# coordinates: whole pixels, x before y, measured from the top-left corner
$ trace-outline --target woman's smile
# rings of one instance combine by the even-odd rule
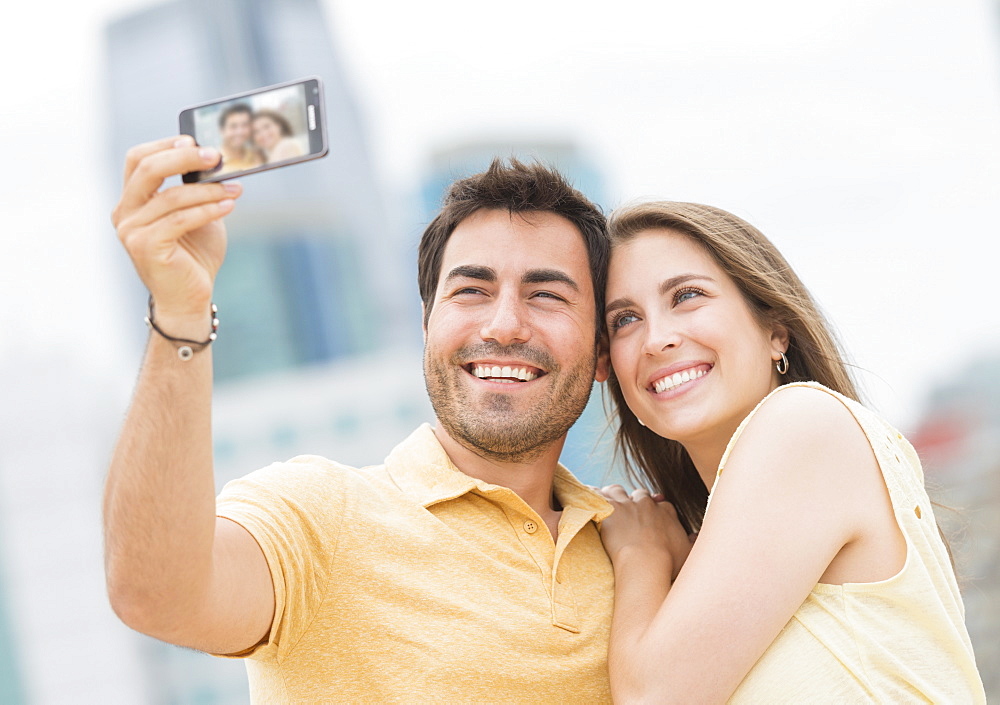
[[[614,248],[609,269],[607,318],[612,363],[628,405],[643,424],[664,437],[700,446],[707,457],[719,456],[741,420],[779,383],[772,362],[781,341],[755,317],[738,287],[701,245],[680,232],[659,229],[644,231]]]

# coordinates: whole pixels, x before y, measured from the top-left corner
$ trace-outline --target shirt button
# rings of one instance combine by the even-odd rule
[[[529,534],[534,534],[537,530],[538,526],[537,523],[531,520],[526,520],[523,525],[524,530]]]

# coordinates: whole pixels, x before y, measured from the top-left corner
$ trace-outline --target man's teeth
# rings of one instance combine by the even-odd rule
[[[702,377],[707,372],[702,369],[690,369],[662,378],[654,383],[654,391],[657,393],[672,389],[686,382]]]
[[[517,380],[525,382],[531,381],[537,377],[537,373],[530,371],[526,368],[520,367],[475,365],[472,371],[473,375],[482,379],[492,379],[495,381],[508,381],[512,382]]]

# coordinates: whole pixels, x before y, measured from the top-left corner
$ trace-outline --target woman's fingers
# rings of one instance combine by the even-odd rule
[[[606,498],[621,502],[625,502],[630,500],[629,494],[626,491],[621,485],[616,484],[606,486],[601,489],[601,492]]]
[[[651,497],[650,491],[643,487],[635,489],[630,496],[633,502],[637,502],[646,499],[650,499]]]
[[[631,501],[636,502],[651,499],[658,503],[664,502],[666,498],[661,494],[653,495],[646,487],[640,487],[634,490],[629,494],[622,485],[614,484],[603,487],[599,490],[606,498],[621,502]]]

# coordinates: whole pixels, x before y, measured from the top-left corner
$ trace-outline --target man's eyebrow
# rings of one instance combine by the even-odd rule
[[[495,270],[487,266],[475,265],[459,265],[451,270],[448,274],[445,280],[447,282],[457,278],[465,278],[479,280],[489,282],[495,282],[497,279],[497,274]]]
[[[658,288],[659,293],[662,297],[671,290],[680,285],[689,281],[699,279],[715,283],[713,278],[706,275],[690,273],[675,276],[662,282]],[[636,305],[629,297],[622,297],[610,302],[606,305],[605,314],[615,310]]]
[[[552,269],[531,269],[522,278],[522,284],[537,284],[557,282],[564,283],[575,291],[579,293],[579,286],[570,276],[560,270]]]

